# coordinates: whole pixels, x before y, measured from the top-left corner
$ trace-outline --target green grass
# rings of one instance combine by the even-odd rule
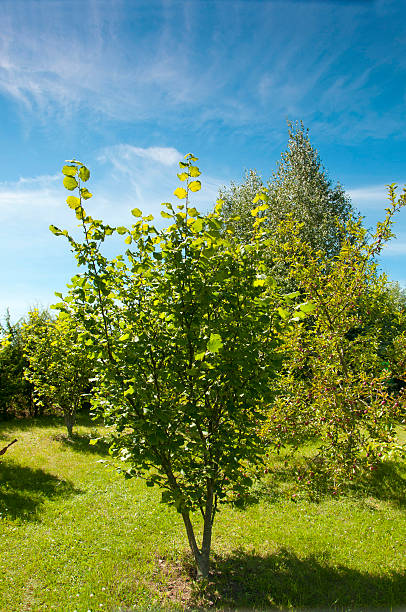
[[[280,482],[273,488],[268,483],[259,488],[258,500],[242,510],[224,508],[215,520],[213,547],[213,574],[203,595],[189,579],[190,562],[183,526],[176,512],[159,503],[160,491],[146,487],[142,480],[125,481],[115,470],[99,462],[106,457],[106,448],[88,446],[88,435],[95,426],[84,423],[77,428],[78,434],[73,442],[67,442],[59,419],[5,423],[0,426],[0,444],[18,438],[0,463],[0,612],[40,611],[83,612],[130,610],[182,609],[200,605],[216,610],[310,608],[348,610],[390,609],[406,605],[406,465],[388,465],[358,492],[336,500],[326,498],[316,503],[302,498],[295,504],[279,494]]]

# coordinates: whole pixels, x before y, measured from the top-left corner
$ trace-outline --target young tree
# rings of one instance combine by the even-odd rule
[[[180,164],[179,179],[183,184],[173,192],[183,202],[175,208],[167,202],[161,214],[171,225],[159,231],[151,224],[152,216],[142,217],[140,209],[131,210],[138,221],[130,227],[113,228],[89,216],[83,208],[83,201],[90,193],[82,185],[90,173],[80,162],[73,161],[63,169],[65,186],[79,193],[66,199],[83,226],[84,242],[79,242],[66,232],[51,226],[53,233],[67,237],[80,265],[85,265],[85,271],[74,278],[70,295],[58,305],[62,309],[69,308],[83,329],[82,338],[98,364],[96,405],[114,431],[113,453],[130,464],[125,476],[144,475],[149,486],[158,485],[163,489],[162,501],[174,505],[182,516],[199,578],[208,576],[213,522],[220,503],[227,501],[229,496],[247,489],[251,483],[246,471],[264,452],[258,429],[270,399],[276,364],[271,358],[277,345],[281,320],[277,310],[280,300],[271,281],[266,279],[262,262],[260,221],[251,243],[243,247],[230,239],[231,230],[221,215],[221,202],[211,214],[201,215],[189,202],[190,193],[201,189],[195,157],[190,154]],[[100,244],[114,231],[125,236],[126,252],[110,261],[100,251]],[[200,509],[203,519],[202,545],[198,544],[191,516],[193,509]]]
[[[316,456],[309,462],[307,478],[323,474],[332,476],[332,486],[335,491],[346,478],[352,479],[363,468],[373,470],[378,462],[397,448],[396,429],[401,413],[402,395],[394,396],[389,392],[388,381],[391,375],[389,362],[381,354],[388,355],[387,315],[388,307],[386,277],[378,275],[376,259],[386,241],[390,239],[393,214],[406,204],[406,190],[398,199],[393,186],[389,193],[390,202],[385,221],[379,224],[371,241],[367,241],[367,233],[360,221],[348,221],[340,251],[332,259],[322,250],[317,251],[304,241],[300,228],[291,215],[279,227],[273,247],[289,266],[289,274],[298,290],[311,301],[312,317],[301,324],[286,330],[284,349],[285,361],[279,383],[280,394],[270,413],[268,422],[264,429],[264,437],[278,448],[285,444],[296,448],[307,439],[312,438],[317,441]],[[392,333],[391,343],[396,334]]]
[[[61,312],[56,319],[52,319],[48,313],[41,313],[36,309],[29,313],[28,318],[24,326],[24,351],[28,363],[25,373],[26,379],[33,384],[36,401],[39,405],[51,405],[53,409],[62,411],[69,439],[71,438],[78,408],[89,387],[89,381],[92,371],[92,362],[80,340],[80,334],[78,328],[67,312]]]
[[[20,321],[14,324],[11,323],[9,313],[7,312],[4,323],[0,325],[0,418],[4,420],[17,416],[25,416],[36,412],[32,400],[32,386],[24,377],[24,370],[26,366],[26,360],[24,356],[24,336],[22,322]]]

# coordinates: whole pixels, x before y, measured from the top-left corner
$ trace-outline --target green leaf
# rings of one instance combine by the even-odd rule
[[[194,207],[188,209],[188,213],[190,217],[195,217],[199,214],[196,208]]]
[[[164,211],[161,211],[161,216],[164,218],[172,218],[172,215]]]
[[[201,188],[201,182],[198,180],[194,181],[193,181],[189,184],[189,188],[192,192],[196,192],[200,190]]]
[[[90,178],[90,173],[89,169],[85,166],[82,166],[79,170],[79,175],[81,180],[85,182]]]
[[[85,200],[92,198],[92,194],[93,193],[89,192],[87,188],[82,188],[80,189],[81,195]]]
[[[127,232],[127,228],[123,226],[120,226],[116,228],[117,233],[121,235],[125,234]]]
[[[222,340],[220,335],[218,334],[211,334],[210,338],[207,344],[207,348],[210,352],[214,353],[218,353],[219,351],[223,346]]]
[[[206,354],[206,352],[204,351],[202,352],[197,353],[194,355],[194,359],[197,361],[202,361],[204,358]]]
[[[299,296],[300,294],[299,290],[285,295],[285,297],[289,299],[293,299]]]
[[[282,319],[286,320],[289,316],[289,311],[286,310],[280,307],[277,310]]]
[[[62,173],[66,176],[74,177],[76,174],[77,170],[76,166],[70,165],[64,165],[62,169]]]
[[[203,220],[201,219],[196,219],[191,225],[192,230],[196,233],[199,233],[201,230],[202,232],[203,224]]]
[[[183,188],[178,188],[174,191],[174,195],[178,197],[179,199],[183,199],[186,198],[187,194],[187,191]]]
[[[304,303],[299,305],[300,310],[306,313],[307,314],[311,314],[315,309],[315,305],[311,302],[306,302]]]
[[[119,337],[119,341],[121,342],[126,340],[129,339],[130,335],[129,333],[127,333],[123,334],[123,335]]]
[[[66,201],[70,208],[75,209],[79,207],[80,205],[80,199],[76,197],[72,196],[68,196],[66,200]]]
[[[53,234],[58,236],[62,233],[60,229],[53,225],[51,225],[50,224],[49,229]]]
[[[192,177],[197,177],[201,175],[201,173],[198,167],[196,166],[190,166],[189,170],[191,178]]]
[[[65,178],[63,180],[63,184],[65,187],[67,189],[71,191],[75,189],[78,185],[76,179],[71,176],[65,176]]]
[[[142,211],[138,208],[134,208],[131,210],[131,214],[135,217],[137,218],[142,217]]]

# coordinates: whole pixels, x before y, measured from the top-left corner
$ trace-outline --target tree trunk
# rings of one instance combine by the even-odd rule
[[[187,511],[181,513],[184,521],[190,547],[196,563],[197,571],[197,581],[208,577],[210,566],[210,556],[212,532],[213,495],[213,485],[210,480],[207,484],[207,488],[202,542],[202,547],[200,551],[198,548],[189,514]]]
[[[71,439],[73,434],[73,427],[75,423],[75,413],[70,411],[65,411],[64,414],[64,419],[68,434],[68,438]]]

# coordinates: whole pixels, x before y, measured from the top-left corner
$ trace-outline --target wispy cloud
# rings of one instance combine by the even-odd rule
[[[354,204],[362,209],[383,209],[387,201],[387,196],[388,192],[386,187],[382,185],[369,185],[350,189],[349,188],[348,193]]]
[[[379,93],[374,76],[379,69],[388,71],[387,83],[393,74],[382,53],[375,52],[376,40],[368,35],[368,18],[381,8],[381,4],[346,3],[338,13],[330,2],[315,6],[311,3],[285,3],[282,12],[279,3],[256,3],[254,12],[248,3],[211,2],[209,13],[201,2],[177,4],[174,12],[172,3],[83,2],[80,17],[72,28],[71,3],[26,2],[3,3],[0,19],[3,34],[0,46],[0,91],[21,105],[25,111],[38,113],[45,122],[50,117],[78,118],[84,109],[88,120],[95,121],[98,114],[120,121],[141,121],[153,119],[157,122],[218,123],[250,129],[259,124],[268,124],[270,115],[282,123],[286,116],[299,116],[323,128],[338,130],[345,135],[356,111],[357,121],[352,134],[368,134],[373,123],[376,135],[382,129],[385,135],[396,131],[404,119],[395,104],[378,123],[369,118],[380,111],[372,106]],[[362,54],[358,53],[357,74],[347,49],[362,40]],[[331,121],[338,113],[341,118],[331,126]],[[404,69],[398,61],[393,70]]]

